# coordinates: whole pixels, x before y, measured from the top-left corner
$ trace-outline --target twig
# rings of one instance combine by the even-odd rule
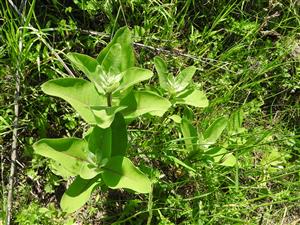
[[[54,55],[63,66],[66,70],[70,76],[75,77],[73,73],[64,62],[60,56],[56,53],[54,49],[51,45],[47,43],[45,39],[44,40],[38,32],[37,34],[40,39],[45,45]]]
[[[168,55],[175,55],[184,57],[189,58],[195,61],[198,61],[203,63],[208,64],[211,62],[221,62],[227,65],[230,63],[226,62],[210,58],[203,58],[202,56],[201,60],[198,56],[188,54],[178,50],[168,50],[162,47],[155,47],[151,46],[136,42],[133,42],[133,45],[151,50],[151,51],[160,52],[164,53]],[[93,35],[96,36],[101,36],[108,37],[110,36],[105,33],[91,30],[79,29],[80,32]]]
[[[23,0],[20,5],[19,10],[21,13],[23,11],[27,3],[27,0]]]
[[[4,175],[4,156],[3,154],[4,148],[1,144],[0,146],[1,153],[1,188],[2,196],[5,196],[6,195],[5,190]],[[5,209],[5,201],[3,201],[3,209]]]
[[[17,154],[18,140],[17,141],[18,129],[19,108],[20,83],[20,74],[19,67],[16,72],[15,80],[16,84],[15,96],[14,101],[14,109],[15,117],[13,123],[13,128],[12,145],[11,160],[11,164],[9,180],[8,189],[7,204],[6,225],[10,225],[11,222],[12,210],[13,195],[15,176],[15,170]]]
[[[19,54],[17,60],[17,65],[15,75],[15,87],[14,108],[14,118],[12,127],[13,129],[12,138],[11,155],[10,172],[8,184],[7,204],[6,211],[6,225],[10,225],[11,223],[12,214],[13,202],[13,196],[15,180],[15,174],[17,157],[18,139],[18,131],[19,109],[20,87],[20,82],[21,70],[20,66],[21,56],[23,45],[22,39],[20,36],[19,41],[19,49],[18,47]],[[18,10],[16,6],[14,4],[13,7],[16,10]],[[10,0],[9,1],[9,3],[12,4],[14,3]]]

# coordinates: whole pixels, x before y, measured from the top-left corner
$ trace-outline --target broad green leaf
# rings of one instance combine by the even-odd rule
[[[103,129],[97,126],[94,127],[92,131],[88,136],[89,149],[96,155],[98,162],[103,163],[103,160],[107,160],[113,156],[125,156],[128,141],[127,136],[127,131],[125,121],[123,116],[121,113],[117,113],[115,116],[113,121],[110,127]]]
[[[127,109],[123,111],[123,112],[125,119],[132,119],[144,114],[148,113],[152,115],[161,116],[168,110],[171,105],[171,103],[166,99],[160,96],[155,93],[147,91],[135,91],[137,92],[133,92],[127,96],[121,101],[121,105],[127,106]]]
[[[195,89],[193,90],[189,90],[179,94],[179,95],[176,96],[175,101],[176,104],[184,104],[193,106],[198,107],[207,107],[208,105],[208,100],[204,92]]]
[[[82,179],[81,177],[77,176],[76,178],[63,195],[60,204],[61,207],[64,212],[70,213],[74,212],[84,205],[90,198],[91,194],[95,187],[99,185],[99,183],[100,175],[97,176],[91,179]]]
[[[75,173],[68,170],[59,163],[57,161],[51,160],[50,159],[49,166],[49,167],[53,173],[64,178],[64,179],[68,179],[69,177],[73,177],[77,175],[77,172]]]
[[[216,120],[207,128],[203,134],[204,141],[201,141],[201,145],[207,147],[211,145],[216,143],[217,140],[221,135],[224,129],[226,128],[228,120],[224,117],[221,117]]]
[[[186,147],[187,150],[192,151],[197,149],[197,131],[192,125],[190,121],[184,118],[182,118],[181,123],[181,129],[184,139],[184,140]]]
[[[111,48],[114,44],[120,44],[121,46],[121,50],[120,57],[122,60],[121,68],[121,72],[122,72],[129,68],[133,67],[135,62],[133,49],[132,44],[131,35],[130,31],[127,27],[123,27],[118,30],[115,34],[112,40],[100,53],[97,58],[98,64],[102,64],[106,56]]]
[[[72,78],[62,78],[60,79],[50,80],[42,85],[42,89],[46,94],[62,98],[63,99],[72,105],[72,106],[86,122],[92,124],[96,124],[97,121],[93,112],[90,107],[96,105],[106,105],[106,97],[99,94],[92,83],[88,81],[82,79]]]
[[[121,113],[117,113],[115,116],[113,123],[111,124],[112,138],[112,149],[111,156],[125,156],[127,148],[128,141],[127,130],[126,124],[123,116]]]
[[[188,67],[181,71],[177,77],[176,78],[176,84],[179,85],[180,85],[180,91],[184,90],[191,82],[192,80],[192,78],[196,70],[196,67],[192,66]]]
[[[96,125],[104,129],[109,127],[113,121],[116,113],[121,111],[125,109],[128,106],[114,106],[110,107],[104,106],[92,106],[92,111],[95,117]]]
[[[89,134],[88,143],[90,151],[94,153],[96,155],[97,161],[99,164],[103,163],[103,160],[107,160],[111,157],[112,139],[112,134],[111,129],[110,127],[105,129],[103,129],[97,126],[94,126],[92,132]]]
[[[169,88],[168,77],[168,71],[167,66],[163,59],[157,56],[154,59],[154,63],[156,70],[158,74],[159,79],[159,83],[162,89],[165,89],[163,90],[168,91],[170,87]]]
[[[96,167],[94,167],[94,157],[93,153],[88,150],[88,143],[84,140],[76,138],[57,138],[55,139],[42,139],[34,144],[33,147],[36,153],[43,156],[54,160],[58,163],[62,165],[66,170],[70,171],[70,173],[78,175],[85,179],[90,179],[96,176],[97,172]]]
[[[88,77],[90,81],[92,81],[97,88],[99,92],[103,94],[105,93],[100,84],[102,83],[101,78],[102,75],[103,77],[104,72],[97,60],[87,55],[76,53],[67,53],[67,58],[79,69]]]
[[[121,188],[125,188],[133,190],[140,193],[149,193],[151,190],[151,183],[149,179],[137,168],[133,164],[128,158],[119,156],[115,156],[110,159],[103,169],[102,177],[105,184],[109,187],[113,189]]]
[[[122,48],[121,44],[118,43],[112,44],[109,50],[105,56],[101,64],[101,65],[105,72],[111,76],[119,74],[126,70],[128,68],[123,68],[123,61],[127,59],[125,59],[121,58],[123,57]]]
[[[147,80],[151,78],[153,74],[152,71],[145,69],[135,67],[131,67],[133,68],[130,68],[124,72],[123,73],[123,77],[121,81],[121,83],[117,91],[122,90],[124,90],[142,81]]]

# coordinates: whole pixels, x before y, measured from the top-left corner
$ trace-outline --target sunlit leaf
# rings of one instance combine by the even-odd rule
[[[214,148],[210,150],[205,153],[212,157],[215,162],[220,164],[221,165],[231,167],[235,165],[237,161],[235,156],[231,153],[226,150],[227,149],[221,148]]]
[[[163,59],[157,56],[154,59],[154,63],[156,70],[158,74],[159,79],[159,83],[162,89],[165,89],[163,90],[167,91],[169,90],[168,75],[168,71],[167,66]]]
[[[226,154],[222,157],[220,161],[220,165],[231,167],[236,165],[237,161],[235,156],[231,153],[228,153]]]
[[[196,67],[192,66],[188,67],[181,71],[179,74],[176,78],[176,84],[180,85],[180,91],[185,89],[192,81],[192,78],[196,70]]]
[[[122,77],[121,83],[117,90],[123,90],[128,88],[142,81],[147,80],[151,78],[153,74],[152,71],[136,67],[131,67],[133,68],[130,68],[124,72]]]
[[[68,170],[59,163],[58,162],[54,160],[50,160],[49,165],[49,167],[53,173],[64,178],[65,179],[70,178],[68,177],[73,177],[77,175],[77,172],[75,173]]]
[[[175,103],[178,104],[184,104],[193,106],[198,107],[207,107],[208,105],[208,100],[204,92],[203,92],[196,89],[192,90],[189,90],[179,94],[180,95],[176,96]]]
[[[62,98],[63,99],[72,105],[72,106],[87,123],[94,124],[98,123],[90,106],[99,105],[106,105],[106,97],[99,94],[92,83],[88,81],[82,79],[72,78],[62,78],[60,79],[56,79],[48,81],[42,85],[42,89],[46,94]]]
[[[211,145],[216,143],[217,139],[219,138],[226,127],[227,125],[227,121],[228,121],[225,117],[221,117],[216,120],[207,128],[203,134],[203,136],[204,140],[202,141],[201,142],[202,145],[207,147]]]
[[[94,115],[95,119],[96,125],[104,129],[109,127],[113,121],[116,113],[121,111],[128,107],[126,106],[114,106],[110,107],[106,106],[91,106],[92,111]]]
[[[133,92],[121,101],[121,105],[123,105],[127,106],[127,109],[122,112],[124,115],[126,119],[132,119],[144,114],[149,113],[152,115],[161,116],[168,110],[171,105],[171,103],[166,99],[160,96],[155,93],[147,91],[135,91],[137,92]]]
[[[103,76],[104,72],[97,60],[87,55],[82,54],[78,53],[67,53],[67,58],[79,69],[88,77],[90,81],[92,81],[97,88],[99,92],[103,94],[105,93],[101,85],[102,81],[101,80],[101,76]]]
[[[76,174],[85,179],[91,179],[97,175],[97,171],[94,165],[94,155],[89,151],[88,147],[88,143],[84,140],[76,138],[57,138],[53,139],[42,139],[37,142],[33,146],[35,153],[54,160],[61,165],[72,174]]]
[[[122,59],[122,63],[118,69],[122,72],[129,68],[133,67],[135,62],[133,49],[132,45],[131,34],[130,30],[126,27],[123,27],[118,30],[115,34],[112,40],[100,53],[97,58],[98,64],[102,64],[106,56],[110,50],[112,46],[116,44],[120,44],[121,46],[120,58]]]
[[[91,179],[82,179],[81,177],[77,176],[76,178],[63,195],[61,199],[60,204],[61,207],[64,212],[70,213],[74,212],[85,204],[89,199],[94,189],[99,183],[100,175],[97,176]]]
[[[151,190],[151,183],[149,179],[137,168],[133,164],[128,158],[123,157],[119,156],[116,156],[111,158],[107,164],[102,168],[104,171],[102,175],[103,180],[107,186],[113,189],[121,188],[125,188],[133,190],[140,193],[149,193]]]
[[[171,115],[173,116],[168,117],[176,123],[179,123],[180,124],[182,120],[182,118],[178,115]]]
[[[111,76],[119,74],[128,68],[123,68],[123,61],[127,59],[125,59],[121,58],[123,57],[122,48],[121,44],[117,43],[116,43],[112,45],[111,46],[104,58],[101,64],[102,67],[106,73],[111,75]]]

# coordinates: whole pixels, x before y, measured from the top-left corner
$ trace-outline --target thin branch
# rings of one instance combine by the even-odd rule
[[[4,148],[1,144],[0,146],[1,156],[1,188],[2,196],[5,196],[6,194],[5,189],[4,174]],[[4,210],[5,208],[5,202],[4,200],[2,204],[4,205],[2,206]]]
[[[18,132],[18,128],[19,108],[20,86],[20,74],[19,67],[16,72],[15,80],[16,84],[15,96],[14,101],[14,111],[15,117],[13,123],[13,131],[12,142],[11,161],[11,165],[9,179],[8,189],[7,204],[6,225],[11,225],[13,195],[15,179],[15,171],[17,155],[18,140],[17,138]]]
[[[37,34],[40,39],[45,45],[54,55],[63,66],[66,70],[70,76],[75,77],[75,75],[73,73],[65,63],[60,56],[59,56],[51,45],[47,43],[45,39],[41,38],[41,35],[39,34]]]
[[[181,51],[175,49],[173,50],[169,50],[162,47],[155,47],[136,42],[133,42],[133,45],[139,47],[151,50],[152,51],[159,52],[157,53],[161,52],[168,55],[173,56],[180,56],[191,59],[195,61],[198,61],[205,64],[210,64],[216,67],[224,69],[228,71],[231,71],[227,68],[224,68],[230,63],[223,61],[205,57],[202,57],[200,58],[194,55],[188,54]],[[79,29],[80,32],[97,36],[110,37],[106,33],[89,30],[81,29]],[[223,65],[221,66],[216,66],[216,63],[223,63]]]
[[[15,87],[14,108],[14,118],[12,127],[13,129],[12,137],[11,154],[10,172],[8,184],[7,204],[6,211],[6,225],[10,225],[11,224],[13,204],[13,197],[15,181],[15,174],[17,157],[18,139],[18,132],[19,110],[20,88],[21,64],[20,66],[22,50],[23,46],[22,37],[20,36],[18,42],[19,40],[19,44],[17,62],[15,74]],[[18,10],[16,6],[14,4],[13,7],[16,10]],[[13,1],[9,1],[10,4],[13,4]]]

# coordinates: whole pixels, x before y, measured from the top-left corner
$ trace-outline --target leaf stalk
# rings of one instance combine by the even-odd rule
[[[110,92],[108,93],[107,94],[107,106],[110,107],[112,106],[112,93]]]

